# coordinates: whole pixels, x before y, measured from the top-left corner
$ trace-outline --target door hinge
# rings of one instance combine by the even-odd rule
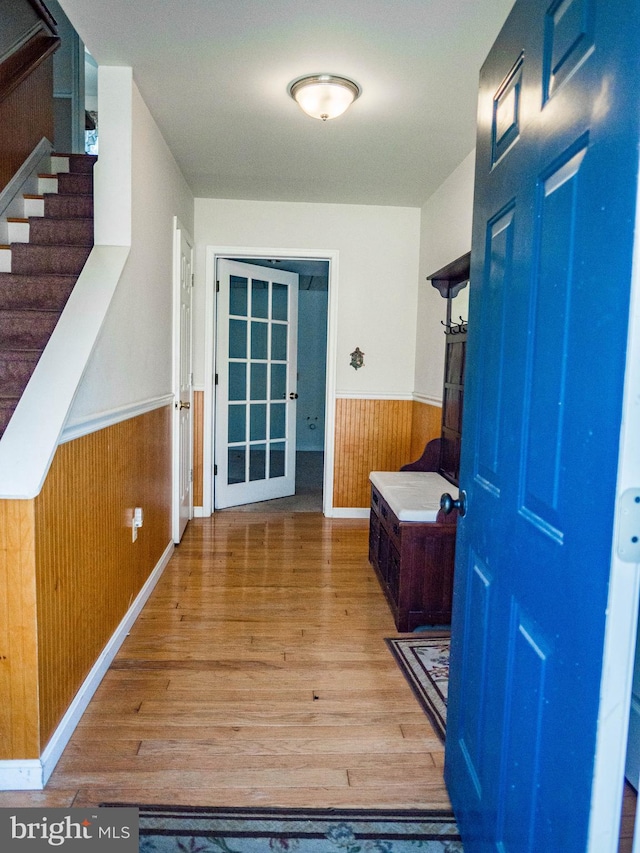
[[[189,480],[192,484],[193,480],[193,469],[190,469],[189,476]]]
[[[214,464],[214,476],[217,476],[218,472],[218,468],[217,464]]]
[[[189,385],[193,386],[193,372],[190,372],[189,377]]]
[[[626,489],[619,500],[618,521],[618,537],[617,550],[619,559],[625,562],[640,563],[640,489]]]
[[[216,292],[219,292],[220,290],[220,282],[218,281],[216,281]]]
[[[193,289],[194,285],[194,281],[195,277],[193,272],[191,275],[191,286]]]
[[[218,373],[216,373],[215,376],[214,384],[217,385],[219,380]]]

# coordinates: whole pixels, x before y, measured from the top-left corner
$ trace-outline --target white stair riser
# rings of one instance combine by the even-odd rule
[[[35,199],[31,198],[24,198],[24,216],[28,218],[33,216],[44,217],[44,199],[42,198]]]
[[[0,249],[0,272],[11,273],[11,249]]]
[[[24,223],[8,222],[8,243],[25,243],[29,242],[29,231],[30,233],[29,223]]]
[[[55,155],[51,157],[51,173],[54,174],[61,172],[68,173],[69,171],[69,157]]]
[[[58,182],[57,178],[53,177],[38,177],[38,194],[51,193],[57,193],[58,189]]]

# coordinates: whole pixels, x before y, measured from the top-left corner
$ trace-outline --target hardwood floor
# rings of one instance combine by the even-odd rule
[[[191,522],[183,540],[84,715],[44,792],[0,792],[0,806],[87,806],[107,802],[245,806],[449,808],[442,776],[443,748],[386,647],[383,637],[397,634],[390,613],[367,557],[367,521],[326,519],[316,513],[267,514],[226,512]]]
[[[418,808],[450,808],[442,777],[443,748],[386,647],[384,637],[397,635],[390,612],[367,558],[367,521],[326,519],[318,513],[270,514],[226,511],[192,523],[84,715],[44,792],[0,792],[0,806],[88,806],[106,802],[181,805]],[[626,785],[619,853],[631,853],[636,794]]]

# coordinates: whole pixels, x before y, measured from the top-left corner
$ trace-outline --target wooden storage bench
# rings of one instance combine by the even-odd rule
[[[388,600],[398,632],[409,632],[422,625],[450,624],[454,565],[457,510],[446,516],[440,509],[440,495],[448,491],[456,499],[459,490],[436,472],[401,471],[397,472],[372,472],[369,477],[372,484],[369,541],[369,557]]]

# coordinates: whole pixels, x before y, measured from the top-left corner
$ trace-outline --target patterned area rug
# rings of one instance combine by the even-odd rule
[[[445,811],[413,811],[391,812],[379,810],[249,809],[233,808],[215,809],[157,806],[140,806],[140,823],[139,850],[143,853],[211,853],[218,851],[225,853],[291,853],[405,853],[462,853],[463,849],[453,815]]]
[[[443,742],[445,738],[450,640],[449,636],[423,636],[407,638],[387,638],[386,642],[420,703],[433,724],[435,730]]]

